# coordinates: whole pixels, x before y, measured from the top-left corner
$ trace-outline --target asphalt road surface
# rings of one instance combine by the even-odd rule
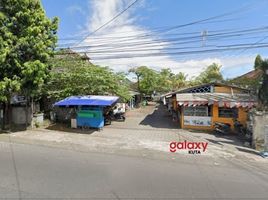
[[[64,149],[38,146],[38,145],[17,144],[5,142],[0,142],[0,199],[267,199],[268,193],[268,176],[265,172],[240,163],[231,162],[227,160],[216,163],[209,161],[202,157],[194,156],[183,156],[178,160],[156,160],[147,158],[122,156],[96,153],[88,153]]]

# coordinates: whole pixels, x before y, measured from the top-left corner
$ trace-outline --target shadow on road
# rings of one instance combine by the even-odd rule
[[[69,125],[59,123],[55,124],[52,124],[49,126],[45,128],[49,130],[60,131],[72,133],[87,134],[91,134],[95,132],[96,131],[98,130],[96,129],[74,129],[67,126]]]
[[[146,116],[139,124],[141,125],[150,126],[156,128],[161,128],[174,129],[178,129],[179,127],[179,126],[178,122],[173,122],[172,119],[171,115],[168,112],[166,108],[162,105],[157,105],[153,113]]]
[[[254,149],[246,148],[236,147],[236,149],[242,152],[248,153],[256,155],[260,156],[258,155],[260,155],[258,151]]]
[[[244,141],[239,138],[236,134],[224,135],[220,135],[214,134],[216,138],[217,139],[213,139],[205,138],[205,139],[214,144],[222,146],[225,144],[234,146],[236,149],[242,152],[258,155],[259,155],[258,151],[255,150],[251,147],[246,146],[244,145]]]
[[[18,125],[12,124],[10,129],[2,130],[0,128],[0,134],[3,133],[13,133],[17,132],[26,131],[27,130],[25,124],[21,125]]]

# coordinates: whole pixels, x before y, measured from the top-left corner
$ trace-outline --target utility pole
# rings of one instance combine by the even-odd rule
[[[208,34],[208,32],[209,31],[205,30],[201,32],[202,42],[202,46],[203,48],[206,44],[206,39],[208,38],[206,38]]]

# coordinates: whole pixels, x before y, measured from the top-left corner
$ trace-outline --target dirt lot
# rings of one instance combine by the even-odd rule
[[[171,159],[177,156],[198,156],[196,155],[189,155],[187,151],[180,150],[175,153],[170,153],[169,145],[171,141],[178,142],[182,141],[199,142],[208,142],[208,147],[206,152],[202,152],[201,156],[212,157],[215,159],[229,159],[236,158],[246,161],[250,161],[267,162],[267,160],[262,158],[252,149],[244,147],[236,138],[231,136],[227,137],[217,137],[210,133],[198,132],[193,132],[186,130],[179,129],[177,123],[173,122],[170,115],[163,106],[152,103],[143,108],[132,110],[127,112],[127,117],[125,122],[113,122],[112,125],[106,126],[101,131],[91,130],[79,130],[73,129],[60,125],[53,125],[49,127],[12,133],[10,137],[12,141],[17,142],[29,143],[43,145],[49,145],[70,148],[81,151],[88,151],[114,153],[155,157],[166,157],[171,154]],[[0,139],[7,140],[7,134],[1,134]]]

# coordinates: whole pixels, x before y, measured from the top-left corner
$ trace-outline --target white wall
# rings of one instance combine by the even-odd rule
[[[265,140],[265,132],[267,135],[268,117],[268,113],[258,113],[254,115],[253,122],[253,143],[254,147],[258,150],[264,150]]]

